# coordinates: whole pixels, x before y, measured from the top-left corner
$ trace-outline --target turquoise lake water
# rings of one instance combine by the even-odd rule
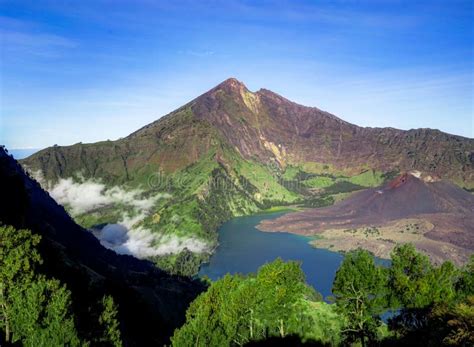
[[[222,225],[219,230],[219,245],[215,253],[211,258],[209,263],[202,266],[198,275],[206,275],[214,281],[228,273],[234,274],[239,273],[245,274],[256,271],[260,266],[279,257],[285,260],[296,260],[302,262],[302,268],[306,275],[306,281],[325,297],[331,295],[331,289],[335,274],[343,259],[342,254],[322,249],[313,248],[309,243],[310,239],[302,236],[286,233],[272,233],[262,232],[255,228],[261,220],[275,218],[285,213],[274,213],[235,218]]]

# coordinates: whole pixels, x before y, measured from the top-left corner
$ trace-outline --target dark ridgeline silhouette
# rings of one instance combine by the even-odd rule
[[[98,320],[92,319],[99,313],[94,310],[99,307],[98,303],[104,294],[111,294],[119,307],[120,326],[125,346],[138,346],[159,345],[167,342],[174,329],[184,323],[185,312],[190,303],[206,287],[199,282],[188,278],[169,275],[158,269],[150,262],[137,259],[131,256],[117,254],[103,247],[92,234],[75,223],[62,206],[58,205],[38,183],[27,175],[21,167],[4,149],[0,147],[0,223],[13,226],[18,229],[26,228],[42,236],[40,249],[44,262],[40,269],[45,274],[56,278],[63,282],[72,293],[73,309],[77,317],[77,327],[81,335],[87,338],[94,334]]]

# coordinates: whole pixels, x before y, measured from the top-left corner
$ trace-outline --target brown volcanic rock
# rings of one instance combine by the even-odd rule
[[[331,230],[349,230],[367,227],[381,227],[400,220],[415,220],[426,221],[431,225],[431,229],[422,236],[427,238],[456,246],[463,249],[468,253],[474,251],[474,196],[447,181],[427,182],[410,174],[403,174],[383,187],[365,190],[357,193],[331,207],[307,210],[300,212],[288,214],[276,219],[263,221],[257,228],[264,231],[274,231],[289,232],[307,235],[321,234],[327,231],[329,236]]]
[[[200,119],[206,120],[217,128],[231,144],[237,148],[244,157],[256,157],[264,162],[275,161],[281,164],[310,162],[329,163],[339,169],[354,173],[360,172],[360,168],[366,166],[383,171],[397,169],[401,171],[417,170],[462,182],[474,183],[474,140],[448,134],[433,129],[418,129],[406,131],[390,128],[364,128],[348,123],[333,115],[317,108],[298,105],[273,92],[262,89],[253,94],[241,83],[234,79],[230,79],[191,102],[193,113]]]
[[[81,170],[85,176],[103,177],[107,181],[122,183],[131,179],[147,165],[170,172],[182,169],[197,161],[221,140],[231,145],[246,159],[254,158],[264,163],[275,163],[282,168],[288,164],[300,164],[310,162],[328,164],[349,174],[356,174],[368,168],[384,171],[397,170],[402,171],[415,170],[449,179],[468,187],[474,187],[474,140],[429,129],[418,129],[406,131],[389,128],[366,128],[353,125],[317,108],[298,105],[273,92],[263,89],[252,94],[241,82],[231,78],[177,110],[120,140],[62,147],[58,146],[48,148],[22,161],[32,171],[41,169],[46,179],[55,180],[61,177],[68,177]]]

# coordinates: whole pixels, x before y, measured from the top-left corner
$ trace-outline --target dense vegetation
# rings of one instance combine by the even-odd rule
[[[411,244],[397,246],[392,253],[392,264],[388,268],[376,264],[372,255],[366,251],[360,250],[348,253],[337,272],[333,285],[333,305],[323,302],[321,296],[306,285],[304,276],[298,263],[278,260],[261,267],[257,273],[246,276],[238,275],[229,275],[211,284],[208,290],[197,298],[188,309],[186,324],[175,332],[172,341],[174,346],[232,346],[271,339],[285,341],[291,336],[304,343],[310,342],[333,345],[410,345],[421,340],[428,346],[447,345],[466,346],[474,344],[474,257],[462,270],[455,267],[448,261],[439,266],[433,266],[427,257],[417,252]],[[381,318],[391,312],[393,316],[385,322]]]
[[[0,345],[21,345],[34,347],[41,346],[84,346],[89,345],[118,347],[122,345],[117,314],[118,310],[111,296],[104,296],[99,306],[100,314],[96,331],[92,332],[90,341],[79,336],[76,326],[76,318],[72,308],[71,293],[64,285],[54,278],[48,278],[38,270],[43,261],[38,249],[41,237],[33,234],[28,230],[17,230],[10,226],[0,226],[0,328],[1,332]]]
[[[322,302],[321,296],[305,283],[305,277],[298,263],[277,260],[272,263],[262,266],[256,274],[247,276],[235,275],[228,275],[212,284],[207,291],[196,299],[191,305],[187,313],[187,322],[181,329],[177,330],[172,340],[174,346],[218,346],[243,345],[254,340],[262,340],[274,336],[282,337],[296,335],[306,339],[316,339],[333,344],[337,344],[341,329],[339,314],[329,305]]]
[[[274,163],[263,163],[257,160],[244,158],[207,122],[194,119],[189,108],[181,110],[177,119],[170,119],[165,128],[176,129],[187,123],[193,132],[204,133],[210,138],[210,146],[205,145],[205,138],[198,141],[200,156],[187,164],[175,153],[182,143],[170,145],[159,144],[159,151],[169,151],[177,166],[167,170],[163,164],[150,160],[140,166],[123,168],[123,161],[120,157],[118,148],[111,141],[99,144],[104,156],[114,158],[113,170],[109,167],[103,172],[94,170],[87,165],[72,166],[61,177],[68,177],[78,184],[91,181],[102,184],[111,191],[120,187],[128,192],[137,191],[143,192],[136,198],[144,199],[160,196],[145,217],[134,224],[132,228],[141,228],[160,236],[157,240],[165,240],[169,237],[181,239],[195,238],[207,246],[201,253],[184,249],[179,253],[160,254],[151,258],[157,266],[172,274],[191,276],[196,274],[201,264],[209,259],[210,251],[217,246],[217,227],[232,217],[252,214],[274,206],[298,205],[308,207],[321,207],[330,205],[354,191],[379,185],[387,179],[381,172],[368,169],[354,176],[335,170],[332,166],[307,163],[282,167]],[[134,210],[122,203],[107,204],[86,212],[76,212],[65,202],[65,206],[77,223],[86,228],[113,223],[119,223],[125,219],[132,219],[144,212]],[[74,154],[74,165],[83,158],[83,152],[89,150],[92,145],[78,145],[70,147]],[[59,175],[44,168],[44,187],[56,183]],[[152,145],[148,137],[140,138],[146,148]],[[92,162],[101,161],[101,155]]]
[[[221,162],[215,162],[216,152],[211,152],[198,162],[162,180],[161,185],[166,187],[172,197],[159,206],[156,213],[143,221],[143,226],[155,232],[186,237],[196,237],[209,243],[209,249],[214,248],[217,242],[216,230],[224,222],[233,217],[251,214],[276,206],[297,205],[307,207],[322,207],[331,205],[351,192],[369,187],[378,186],[389,178],[378,171],[368,170],[351,177],[339,173],[331,174],[322,172],[310,173],[311,168],[288,166],[282,174],[276,167],[245,160],[236,155],[234,150],[226,148],[220,158]],[[157,256],[152,259],[157,266],[173,274],[191,276],[197,273],[202,262],[208,261],[209,253],[193,253],[186,249],[179,253]],[[318,185],[319,180],[324,180],[327,185]],[[101,219],[102,223],[107,219]]]
[[[305,276],[297,262],[277,260],[262,266],[256,274],[244,275],[229,275],[211,284],[188,308],[185,325],[175,331],[171,339],[173,346],[233,346],[269,341],[278,341],[292,345],[299,343],[314,343],[332,345],[409,345],[423,339],[425,345],[440,345],[466,346],[474,344],[474,255],[466,266],[460,269],[447,262],[434,267],[427,257],[417,252],[411,244],[397,246],[392,253],[392,261],[389,267],[378,265],[367,251],[359,250],[347,254],[336,275],[330,304],[323,301],[321,295],[305,282]],[[93,310],[99,312],[90,316],[95,322],[86,336],[77,329],[77,318],[70,292],[64,284],[43,274],[41,270],[42,256],[39,251],[40,237],[28,231],[3,225],[0,229],[0,341],[1,345],[48,346],[122,346],[119,309],[111,295],[105,295]],[[394,312],[389,320],[382,319],[388,312]]]

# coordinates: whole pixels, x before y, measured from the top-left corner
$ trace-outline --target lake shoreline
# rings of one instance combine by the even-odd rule
[[[449,259],[458,266],[461,266],[468,262],[469,258],[472,253],[468,250],[446,242],[429,238],[424,235],[432,231],[433,225],[420,218],[409,218],[390,221],[382,225],[362,225],[357,227],[340,229],[336,228],[332,228],[314,233],[300,232],[296,230],[287,231],[283,230],[271,230],[272,221],[264,220],[256,227],[259,231],[267,233],[289,233],[314,239],[310,243],[313,247],[342,253],[343,254],[360,248],[368,251],[378,258],[390,260],[392,252],[395,246],[399,244],[410,243],[414,244],[417,250],[427,255],[433,264],[440,264]]]
[[[239,273],[244,274],[256,272],[260,266],[279,258],[286,261],[290,260],[299,261],[306,275],[308,283],[325,297],[332,295],[331,290],[334,277],[344,256],[340,253],[324,249],[313,248],[310,243],[313,238],[289,233],[266,233],[256,229],[256,225],[263,219],[276,218],[288,212],[280,210],[234,218],[225,223],[218,229],[219,237],[218,245],[209,259],[206,263],[201,264],[197,277],[202,277],[206,276],[212,280],[216,280],[228,273],[233,274]]]

